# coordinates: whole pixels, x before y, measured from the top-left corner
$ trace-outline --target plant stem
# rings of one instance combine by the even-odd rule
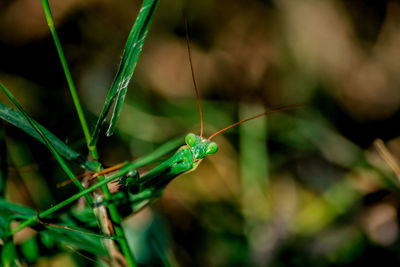
[[[64,160],[60,155],[53,145],[46,136],[34,120],[29,116],[7,88],[0,82],[0,88],[7,96],[24,116],[26,119],[37,133],[41,136],[45,144],[49,149],[56,159],[64,171],[71,180],[72,178],[74,183],[77,187],[81,191],[85,189],[81,183],[77,180],[74,179],[75,175],[70,169]],[[87,199],[88,204],[92,205],[92,201],[89,196],[85,195],[86,201]]]
[[[137,266],[126,238],[123,228],[121,224],[122,219],[117,210],[116,205],[112,202],[108,202],[112,197],[106,183],[102,186],[102,190],[105,202],[109,204],[107,206],[111,220],[114,227],[115,232],[118,237],[118,242],[120,246],[121,251],[125,257],[129,267],[130,266]],[[97,161],[93,162],[97,165],[98,171],[101,171],[101,166],[97,159],[98,158],[93,158]],[[103,182],[107,180],[104,176],[99,176],[98,179],[99,183]]]
[[[55,43],[56,48],[65,74],[66,78],[72,97],[83,131],[86,141],[89,145],[90,139],[90,132],[83,112],[77,93],[67,62],[60,42],[58,36],[56,32],[54,21],[49,5],[48,0],[41,0],[43,7],[47,23]],[[88,150],[91,150],[90,146]]]
[[[127,172],[126,168],[122,168],[121,170],[107,178],[84,190],[74,195],[63,201],[48,209],[44,211],[39,214],[39,218],[42,218],[47,216],[62,208],[83,196],[86,195],[94,190],[123,175]],[[10,232],[9,235],[12,235],[24,228],[31,225],[36,222],[37,222],[37,218],[38,217],[34,216],[26,220],[19,225]]]
[[[125,174],[131,170],[135,165],[129,164],[113,175],[112,175],[106,179],[103,179],[96,184],[76,194],[54,206],[42,212],[38,215],[40,219],[41,218],[45,217],[64,207],[69,204],[83,196],[84,196],[96,189],[103,186],[107,186],[106,184]],[[116,209],[115,205],[110,203],[109,208],[110,215],[113,221],[115,230],[117,236],[117,240],[126,259],[129,266],[135,267],[136,265],[134,258],[132,254],[121,224],[121,219]],[[23,222],[15,228],[9,232],[7,236],[13,235],[24,228],[29,226],[38,221],[38,217],[34,216]]]
[[[99,157],[96,145],[91,145],[91,135],[82,109],[66,60],[55,28],[54,21],[49,5],[48,0],[41,0],[45,14],[46,20],[55,43],[57,50],[68,84],[83,131],[89,152],[94,160],[96,165],[97,171],[102,171],[102,166],[98,161]],[[136,266],[124,233],[121,223],[121,218],[114,203],[110,203],[108,206],[110,216],[119,239],[118,239],[120,246],[129,266]],[[102,187],[102,191],[104,196],[104,200],[107,201],[111,199],[111,194],[105,182]],[[98,177],[99,184],[107,180],[103,176]]]

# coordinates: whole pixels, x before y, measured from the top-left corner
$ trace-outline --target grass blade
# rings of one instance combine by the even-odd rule
[[[56,149],[51,142],[46,136],[41,129],[37,123],[29,116],[18,102],[10,92],[6,89],[2,83],[0,83],[0,88],[7,96],[19,110],[32,127],[40,136],[43,140],[45,144],[54,156],[64,171],[70,179],[74,179],[75,176]],[[85,189],[81,183],[77,180],[73,181],[80,191],[84,191]],[[86,201],[87,199],[88,204],[92,204],[92,202],[91,198],[87,195],[85,195]]]
[[[3,246],[1,248],[0,246],[1,260],[1,266],[8,267],[14,266],[18,266],[22,265],[18,262],[18,257],[14,243],[12,240],[7,240]]]
[[[0,118],[17,127],[33,137],[44,144],[46,144],[44,140],[41,136],[32,126],[27,120],[22,113],[6,105],[0,103]],[[79,153],[75,151],[41,125],[35,122],[49,141],[50,141],[60,155],[61,155],[68,160],[73,161],[87,169],[94,170],[93,163],[84,159]]]
[[[8,230],[9,230],[10,224],[13,218],[12,215],[12,213],[8,210],[0,208],[0,238],[1,240],[5,237]]]
[[[56,243],[68,245],[68,247],[72,246],[78,249],[82,249],[91,253],[101,256],[106,255],[106,252],[103,247],[100,238],[88,235],[78,234],[72,231],[63,231],[59,228],[55,228],[51,230],[46,230],[41,233],[47,235],[58,242]]]
[[[29,218],[33,216],[35,216],[36,212],[32,209],[27,207],[0,199],[0,211],[2,210],[10,212],[14,214],[17,214],[23,217],[27,217]]]
[[[49,4],[47,0],[42,0],[42,4],[45,15],[46,20],[52,36],[60,59],[61,63],[70,91],[72,97],[82,128],[85,138],[88,144],[90,140],[90,132],[83,112],[74,83],[64,54],[63,50],[56,31],[54,21]]]
[[[7,155],[6,146],[4,138],[4,132],[2,128],[0,130],[0,198],[3,198],[5,194],[6,181],[7,177]]]
[[[14,219],[28,219],[38,214],[34,209],[21,205],[9,202],[5,200],[0,200],[0,237],[4,235],[4,228],[7,221],[11,222]],[[63,233],[72,235],[76,235],[78,237],[81,235],[86,235],[102,239],[116,239],[116,236],[109,236],[92,232],[90,232],[87,230],[74,224],[73,228],[68,226],[49,223],[44,222],[38,218],[38,222],[42,224],[51,231],[52,230]],[[67,223],[72,224],[72,220],[68,220],[68,217],[59,217],[64,225]],[[6,228],[8,232],[8,230],[8,224]],[[80,238],[83,239],[83,237]]]
[[[115,104],[110,125],[106,134],[109,136],[114,132],[122,107],[127,90],[128,85],[135,69],[140,53],[156,8],[159,0],[144,0],[141,8],[127,40],[119,67],[109,91],[104,105],[92,134],[90,145],[92,146],[96,144],[98,139],[101,127],[105,121],[106,117],[115,101]]]
[[[81,197],[86,195],[100,187],[120,177],[125,175],[130,172],[137,166],[133,163],[126,163],[126,165],[114,174],[108,177],[104,180],[100,181],[94,185],[80,192],[73,195],[67,199],[61,202],[42,212],[39,215],[40,218],[43,218],[49,215],[71,203],[75,201]],[[33,216],[28,219],[10,231],[7,235],[12,235],[24,228],[31,225],[37,221],[37,216]]]

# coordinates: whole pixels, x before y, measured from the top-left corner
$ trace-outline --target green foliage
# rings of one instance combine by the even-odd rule
[[[4,137],[4,133],[3,129],[0,128],[0,198],[4,196],[6,189],[7,169],[7,156],[6,145]]]
[[[91,153],[94,158],[98,158],[96,145],[100,128],[111,106],[115,102],[115,106],[108,133],[110,134],[115,130],[115,126],[119,116],[125,96],[128,84],[134,71],[158,1],[144,1],[136,21],[128,38],[120,66],[93,134],[93,138],[90,143],[87,125],[63,51],[55,29],[53,17],[47,0],[43,0],[42,4],[45,12],[46,19],[54,40],[81,123]],[[47,146],[66,173],[82,192],[75,195],[42,213],[38,213],[35,217],[29,210],[30,216],[12,232],[13,233],[27,226],[39,221],[39,217],[47,216],[82,196],[84,196],[90,205],[92,201],[88,193],[112,180],[99,178],[100,183],[90,189],[85,190],[79,181],[75,179],[73,174],[60,155],[69,160],[78,161],[84,167],[90,170],[100,170],[101,166],[82,159],[79,154],[67,146],[51,133],[32,119],[8,90],[0,83],[1,89],[20,111],[18,112],[5,105],[0,104],[0,117],[6,121],[21,129]],[[108,236],[93,234],[83,231],[77,231],[61,227],[51,227],[49,234],[53,239],[75,245],[81,248],[98,255],[105,254],[104,250],[99,238],[112,238]],[[4,214],[0,227],[2,236],[8,237],[10,233],[8,229],[14,212],[19,212],[18,218],[25,217],[27,210],[2,200]],[[134,266],[135,264],[127,245],[120,224],[120,220],[113,203],[109,203],[110,214],[113,221],[115,230],[120,237],[118,241],[129,265]],[[33,248],[34,244],[31,240],[24,243],[22,251],[28,261],[34,261],[37,257]],[[102,188],[106,198],[109,199],[109,193],[107,187]],[[2,175],[0,182],[2,192],[4,187],[4,179]],[[89,238],[97,238],[97,243],[90,242]],[[12,261],[6,257],[3,262],[8,263]],[[87,215],[83,215],[82,219],[87,219]]]
[[[0,240],[4,240],[4,238],[9,230],[11,221],[12,221],[13,217],[12,214],[13,216],[12,212],[6,209],[3,209],[1,206],[0,208]]]
[[[43,64],[55,50],[47,48],[48,40],[37,35],[29,44],[7,46],[2,23],[8,22],[15,0],[6,5],[0,24],[1,47],[11,50],[10,59],[0,50],[5,72],[4,81],[18,97],[18,102],[5,87],[0,87],[19,110],[0,103],[0,118],[45,144],[70,178],[74,177],[73,161],[89,171],[84,174],[85,188],[55,187],[55,182],[63,178],[59,166],[51,166],[33,141],[31,161],[18,164],[26,150],[21,149],[7,157],[4,142],[14,143],[22,138],[8,128],[7,137],[0,129],[0,245],[2,266],[28,265],[62,265],[57,258],[63,257],[79,266],[96,265],[103,259],[107,262],[118,257],[125,258],[128,266],[135,266],[137,261],[142,266],[356,266],[361,265],[398,266],[399,181],[370,147],[373,138],[392,138],[397,132],[398,115],[384,124],[391,130],[386,132],[377,121],[381,115],[386,119],[398,97],[393,91],[387,103],[378,97],[389,92],[381,89],[388,85],[397,88],[397,65],[381,58],[391,58],[384,48],[392,46],[381,42],[390,40],[393,20],[380,21],[379,28],[385,29],[371,51],[357,51],[356,34],[349,18],[342,19],[331,6],[340,7],[340,15],[353,4],[339,5],[328,3],[314,5],[304,1],[280,4],[269,1],[160,1],[154,0],[124,1],[123,7],[113,14],[108,5],[118,6],[122,3],[110,2],[73,6],[65,12],[60,8],[53,19],[48,0],[41,0],[45,15],[62,67],[57,69],[58,57],[50,64]],[[198,114],[190,81],[190,71],[185,53],[182,11],[189,11],[188,18],[193,26],[193,57],[198,75],[207,134],[239,121],[265,112],[266,107],[311,100],[311,104],[299,110],[249,122],[215,137],[215,143],[203,147],[201,155],[219,152],[208,159],[194,172],[193,158],[186,148],[175,151],[186,142],[191,148],[203,140],[194,134],[166,140],[185,131],[198,132]],[[127,39],[119,66],[105,100],[98,97],[116,67],[109,54],[121,54],[114,48],[122,46],[124,40],[118,40],[121,25],[128,24],[127,15],[141,5],[141,9]],[[82,131],[89,151],[80,154],[41,125],[23,110],[35,108],[35,118],[48,127],[63,127],[69,142],[82,144]],[[189,172],[185,179],[177,179],[169,186],[162,199],[139,215],[123,220],[160,198],[168,184],[179,175]],[[43,193],[51,204],[36,211],[34,198]],[[151,22],[155,27],[153,42],[141,53]],[[366,116],[359,107],[371,100],[385,106],[384,112],[372,104]],[[107,117],[112,117],[106,135],[118,134],[107,140],[101,140],[101,131]],[[30,177],[35,172],[51,191],[44,193]],[[61,71],[65,74],[74,105],[59,89],[65,85]],[[398,140],[392,139],[387,145],[398,154]],[[329,26],[315,21],[329,16]],[[76,127],[74,117],[76,110],[82,129]],[[313,40],[313,34],[323,37],[322,44]],[[152,21],[158,4],[161,16]],[[65,55],[56,31],[56,26],[66,50]],[[134,82],[134,89],[127,96],[127,87]],[[352,40],[342,39],[346,32],[350,32]],[[10,35],[19,23],[11,23]],[[358,82],[367,88],[357,92]],[[83,110],[77,93],[85,100]],[[366,48],[372,40],[359,42]],[[22,86],[36,83],[33,90]],[[30,226],[36,231],[20,231]],[[86,196],[90,205],[80,200]],[[192,8],[203,15],[190,13]],[[72,76],[80,88],[77,92]],[[384,14],[390,18],[396,11]],[[144,62],[138,66],[140,54]],[[313,27],[301,27],[308,22]],[[112,224],[115,231],[107,231]],[[71,61],[71,72],[66,58]],[[49,116],[56,110],[57,117]],[[331,44],[339,47],[332,51]],[[101,114],[96,118],[100,106]]]
[[[3,199],[0,199],[0,209],[10,212],[15,213],[18,217],[23,218],[28,218],[34,216],[35,216],[36,212],[32,209],[25,206],[20,205],[15,203],[9,202]]]
[[[102,245],[100,238],[82,233],[69,230],[70,231],[60,228],[55,228],[51,230],[43,230],[42,233],[46,238],[50,238],[62,247],[64,246],[67,247],[72,246],[77,249],[82,249],[91,253],[95,255],[100,255],[98,256],[105,255],[107,253]]]
[[[64,171],[77,187],[77,188],[83,192],[84,188],[80,181],[74,179],[75,176],[57,150],[38,124],[27,114],[23,108],[14,97],[6,88],[1,82],[0,84],[0,88],[7,96],[23,115],[24,117],[32,127],[40,136],[47,147],[56,159],[57,161]],[[91,198],[87,195],[83,196],[89,204],[93,204]]]
[[[105,121],[106,117],[114,102],[115,104],[110,125],[107,132],[108,136],[112,135],[115,130],[118,119],[120,114],[130,80],[132,76],[139,58],[148,30],[158,4],[158,0],[145,0],[143,3],[138,15],[127,40],[119,67],[116,75],[108,93],[106,100],[95,127],[93,131],[91,143],[90,145],[95,145],[98,139],[101,127]]]
[[[1,258],[2,266],[7,267],[11,267],[18,266],[17,262],[18,260],[18,256],[16,251],[15,246],[12,240],[8,240],[1,248]]]
[[[32,263],[36,261],[40,256],[39,251],[38,244],[35,237],[31,237],[33,238],[30,238],[21,245],[21,252],[25,259],[30,263]]]
[[[79,153],[75,151],[50,132],[40,124],[32,120],[38,128],[54,147],[58,153],[66,159],[77,163],[85,168],[89,170],[94,170],[93,163],[89,161],[84,159]],[[0,103],[0,118],[17,127],[33,137],[45,145],[45,141],[38,131],[36,130],[24,115],[24,114],[13,109],[4,104]]]
[[[48,25],[54,41],[65,75],[71,94],[73,102],[74,102],[77,113],[82,126],[83,133],[85,137],[87,142],[89,142],[90,136],[89,130],[84,115],[76,90],[67,62],[56,31],[54,21],[49,4],[47,0],[41,0],[46,19]]]

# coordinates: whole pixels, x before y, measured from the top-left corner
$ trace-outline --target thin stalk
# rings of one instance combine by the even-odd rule
[[[115,232],[118,237],[118,242],[120,246],[122,252],[129,266],[133,266],[131,267],[137,266],[126,238],[123,228],[121,224],[122,220],[121,216],[120,216],[116,206],[113,202],[108,202],[112,197],[106,183],[102,187],[103,196],[106,203],[110,203],[107,206],[112,223],[114,227]],[[98,171],[101,171],[102,167],[95,157],[96,161],[94,163],[97,165]],[[104,176],[99,176],[98,179],[99,182],[103,182],[107,180]],[[96,146],[94,146],[95,152],[96,150]]]
[[[54,21],[48,1],[49,0],[41,0],[45,15],[46,20],[55,44],[66,78],[72,97],[81,125],[87,144],[89,144],[90,140],[90,133],[79,99],[77,93],[70,71],[60,42],[56,30]],[[91,152],[92,148],[88,146],[88,147]]]
[[[46,136],[34,120],[29,116],[7,88],[1,83],[0,84],[0,88],[7,96],[24,116],[35,130],[42,138],[46,145],[54,156],[61,167],[70,179],[74,179],[75,175],[70,169],[64,160],[60,155],[53,145],[48,139]],[[80,191],[82,191],[85,189],[82,184],[78,181],[77,180],[73,180],[74,184],[77,186]],[[85,196],[86,200],[90,206],[93,202],[89,196]]]
[[[106,184],[127,173],[127,169],[126,168],[122,168],[121,170],[107,178],[84,190],[55,205],[52,207],[38,214],[39,218],[43,218],[49,215],[50,215],[60,209],[73,202],[81,197],[86,195],[98,188]],[[26,220],[9,232],[8,236],[9,236],[14,234],[26,227],[31,225],[36,222],[37,222],[37,218],[36,216],[32,216],[32,217]]]
[[[49,5],[48,0],[41,0],[43,7],[47,23],[55,43],[59,56],[67,81],[83,131],[89,152],[94,160],[96,165],[97,171],[102,171],[102,166],[98,161],[99,157],[96,145],[91,145],[91,136],[83,111],[71,76],[67,62],[65,57],[56,31],[53,17]],[[122,251],[130,267],[131,266],[136,266],[124,233],[121,223],[121,218],[114,203],[110,203],[108,207],[111,219],[114,225],[115,231],[119,237],[118,241]],[[110,200],[111,198],[111,194],[105,182],[102,187],[102,189],[105,201]],[[99,183],[106,181],[103,176],[98,176]]]
[[[24,228],[38,222],[38,217],[42,218],[49,215],[62,208],[83,196],[85,196],[94,190],[98,188],[103,186],[107,186],[107,183],[112,181],[129,171],[132,167],[127,166],[127,168],[123,168],[115,174],[107,178],[100,181],[96,184],[76,194],[56,205],[52,207],[45,211],[41,212],[38,216],[34,216],[26,220],[12,230],[10,232],[7,236],[13,235]],[[119,214],[116,209],[114,204],[109,206],[110,215],[113,221],[116,235],[117,235],[117,240],[121,248],[121,250],[126,259],[128,265],[133,267],[137,266],[134,259],[121,224],[121,220]]]

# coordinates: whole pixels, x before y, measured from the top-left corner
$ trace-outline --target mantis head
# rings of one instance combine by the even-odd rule
[[[190,134],[186,135],[185,140],[186,144],[190,147],[193,153],[195,159],[201,159],[208,155],[216,153],[218,150],[218,145],[214,142],[200,136],[196,135],[192,133],[188,133]]]
[[[218,145],[214,142],[210,140],[221,133],[233,127],[243,123],[260,117],[287,110],[300,107],[305,104],[296,104],[294,105],[288,106],[281,108],[273,110],[248,118],[232,124],[218,131],[213,134],[207,139],[202,136],[203,130],[203,122],[201,125],[201,135],[196,135],[190,132],[185,138],[185,142],[190,148],[193,154],[194,158],[198,160],[203,158],[208,155],[216,153],[218,150]]]

